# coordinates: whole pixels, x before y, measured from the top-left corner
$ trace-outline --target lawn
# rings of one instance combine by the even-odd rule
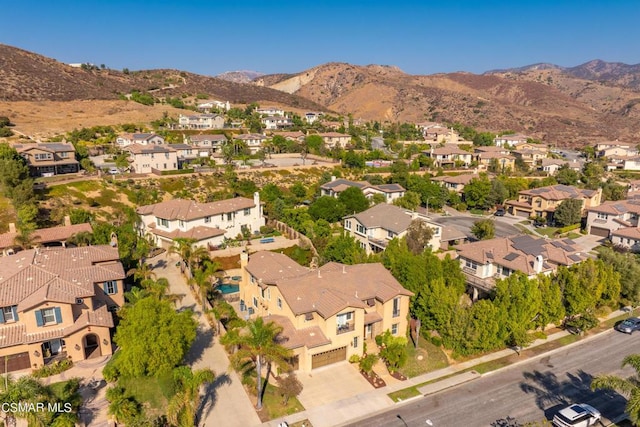
[[[165,375],[158,377],[120,378],[117,383],[122,386],[139,402],[148,404],[150,411],[148,411],[150,415],[160,415],[165,413],[168,400],[175,394],[174,381],[171,373]]]
[[[406,365],[399,371],[409,378],[444,368],[448,366],[448,361],[445,353],[439,348],[426,339],[421,338],[417,350],[414,346],[412,341],[408,341],[407,350],[408,356]]]
[[[536,230],[538,234],[546,236],[550,238],[554,238],[556,231],[559,229],[556,227],[537,227]]]
[[[299,412],[305,409],[295,396],[289,399],[286,405],[283,405],[283,398],[279,392],[279,388],[271,384],[269,384],[266,388],[263,400],[263,409],[257,412],[262,422],[265,422],[269,420],[279,418]]]

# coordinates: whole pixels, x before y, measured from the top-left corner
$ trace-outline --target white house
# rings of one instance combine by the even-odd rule
[[[276,107],[266,107],[264,108],[258,108],[254,111],[259,114],[263,116],[285,116],[285,114],[284,110]]]
[[[466,166],[470,165],[473,159],[473,154],[459,148],[455,145],[448,144],[442,147],[432,148],[428,151],[422,153],[434,160],[434,164],[438,167],[447,166],[455,166],[458,164]]]
[[[209,157],[214,154],[222,152],[222,148],[227,141],[226,136],[222,134],[205,134],[201,135],[185,135],[184,142],[198,148],[199,157]]]
[[[140,207],[137,212],[141,219],[139,231],[142,236],[149,236],[159,247],[170,248],[176,238],[195,239],[195,246],[211,247],[219,245],[226,239],[234,239],[245,233],[255,234],[265,224],[265,220],[260,202],[259,193],[255,192],[253,199],[238,197],[231,199],[207,203],[200,203],[190,200],[176,199]]]
[[[165,142],[164,138],[156,134],[150,133],[127,133],[119,135],[116,139],[116,144],[121,147],[125,147],[133,144],[148,145],[163,145]]]
[[[321,113],[311,112],[306,112],[304,116],[304,120],[309,124],[313,124],[315,122],[320,119]]]
[[[394,200],[404,196],[406,190],[398,184],[389,184],[373,185],[366,181],[362,181],[356,182],[343,179],[338,179],[334,176],[332,176],[331,181],[320,186],[321,196],[338,197],[340,193],[350,187],[355,187],[360,188],[365,196],[369,198],[373,198],[374,194],[381,194],[384,196],[387,203],[393,203]]]
[[[508,135],[496,136],[494,139],[494,144],[499,147],[502,147],[508,144],[513,147],[519,144],[527,142],[530,137],[520,134],[511,134],[513,135]]]
[[[356,239],[367,254],[378,253],[384,251],[391,240],[395,238],[402,238],[406,233],[413,220],[424,221],[433,231],[433,235],[428,245],[433,250],[438,250],[440,246],[440,238],[442,234],[442,227],[430,221],[427,217],[414,212],[394,205],[381,203],[374,206],[362,212],[344,217],[343,226],[347,233]]]
[[[130,167],[134,173],[151,173],[154,171],[166,171],[178,169],[178,164],[177,151],[168,145],[151,145],[134,144],[124,147],[129,154]]]
[[[223,129],[225,120],[223,116],[216,114],[201,114],[199,115],[190,115],[188,116],[180,115],[178,121],[178,125],[180,129]]]
[[[255,154],[262,149],[264,141],[268,139],[267,137],[261,134],[242,134],[235,136],[235,139],[244,142],[250,151],[251,154]]]
[[[215,109],[226,111],[230,110],[231,108],[229,101],[224,102],[215,100],[209,100],[198,103],[197,108],[200,110],[209,111]]]
[[[281,116],[269,116],[261,118],[261,123],[264,125],[266,130],[270,130],[283,129],[293,126],[293,122],[290,118]]]
[[[586,231],[590,234],[605,237],[610,237],[612,233],[620,229],[631,227],[638,227],[639,223],[638,219],[640,215],[640,200],[636,199],[631,200],[609,201],[587,209]]]

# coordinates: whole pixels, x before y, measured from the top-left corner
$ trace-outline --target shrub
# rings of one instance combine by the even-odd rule
[[[350,356],[349,361],[351,363],[359,363],[361,359],[360,355],[354,354]]]
[[[43,378],[58,374],[69,369],[74,365],[71,359],[64,359],[62,360],[56,361],[52,364],[46,365],[32,372],[32,376],[36,378]]]
[[[374,354],[369,354],[360,359],[359,365],[359,369],[364,372],[368,374],[372,373],[373,367],[378,360],[379,359],[378,355]]]

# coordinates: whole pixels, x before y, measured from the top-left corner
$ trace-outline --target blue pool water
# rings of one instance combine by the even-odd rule
[[[239,285],[230,284],[226,284],[224,283],[216,287],[223,294],[229,294],[239,292]]]

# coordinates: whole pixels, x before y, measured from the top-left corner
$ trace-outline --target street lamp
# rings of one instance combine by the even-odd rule
[[[429,200],[434,196],[429,196],[428,198],[427,196],[426,203],[426,215],[428,218],[429,212]]]
[[[408,425],[404,419],[402,418],[400,414],[397,414],[396,417],[402,421],[405,427],[408,427]]]

